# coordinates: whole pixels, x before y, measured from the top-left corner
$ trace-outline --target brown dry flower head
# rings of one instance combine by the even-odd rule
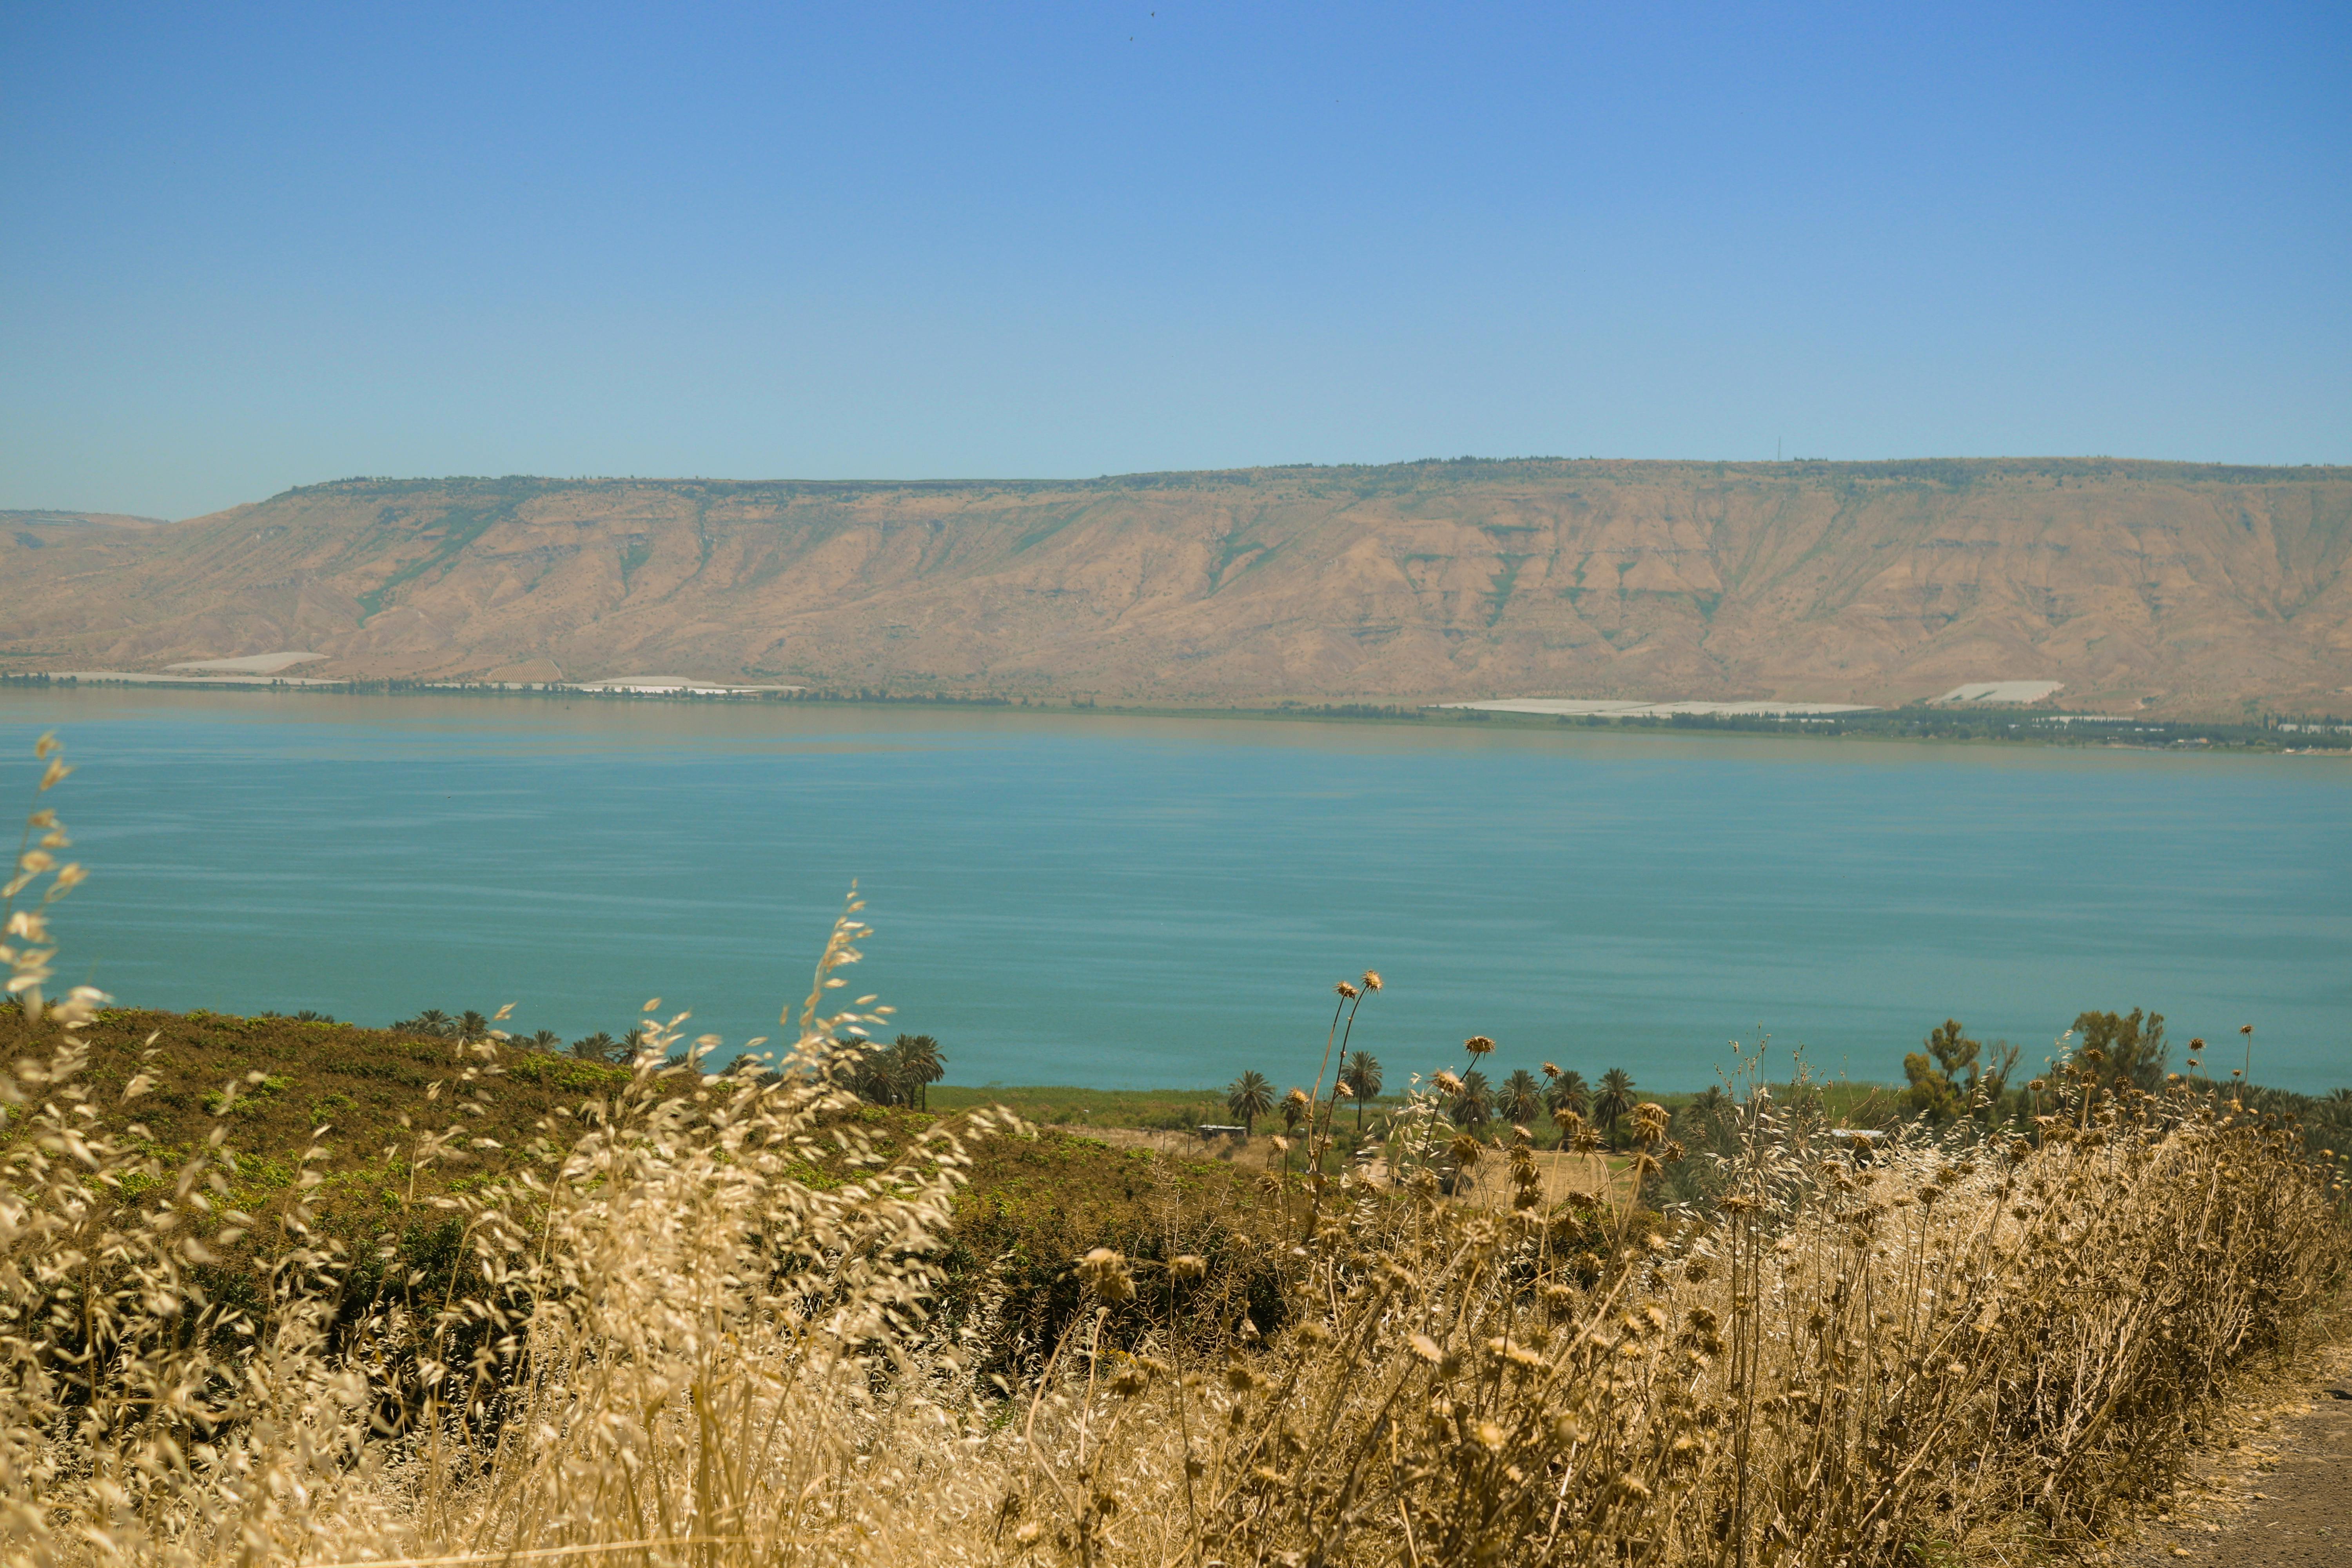
[[[1465,1043],[1465,1049],[1473,1056],[1484,1056],[1496,1050],[1496,1044],[1491,1038],[1481,1035],[1470,1037]]]
[[[1378,972],[1367,969],[1362,975],[1362,989],[1367,992],[1376,992],[1382,988],[1382,980]]]
[[[1098,1247],[1090,1250],[1077,1262],[1076,1270],[1083,1284],[1101,1300],[1108,1303],[1121,1303],[1133,1300],[1135,1293],[1132,1274],[1127,1260],[1119,1252],[1106,1247]]]

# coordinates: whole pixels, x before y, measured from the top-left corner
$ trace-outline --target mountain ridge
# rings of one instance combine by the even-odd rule
[[[2200,465],[2093,458],[1755,463],[1528,458],[1162,472],[1083,479],[772,480],[494,478],[328,480],[200,518],[138,529],[21,520],[0,532],[0,570],[17,589],[0,614],[0,665],[156,668],[166,663],[306,647],[330,657],[302,673],[333,679],[583,679],[678,668],[706,679],[1196,703],[1454,700],[1510,694],[1906,702],[1972,679],[2063,679],[2064,701],[2157,711],[2342,710],[2352,681],[2352,468]]]

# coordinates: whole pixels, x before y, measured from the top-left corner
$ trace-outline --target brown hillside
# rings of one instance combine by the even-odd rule
[[[2067,459],[1769,465],[1538,461],[1247,470],[1059,482],[347,481],[308,488],[208,517],[143,530],[24,520],[0,533],[0,662],[11,668],[155,668],[173,661],[304,648],[332,657],[302,676],[580,679],[660,671],[725,679],[1172,701],[1407,700],[1529,694],[1910,701],[1974,679],[2059,679],[2066,705],[2343,710],[2352,675],[2352,468],[2242,468]]]

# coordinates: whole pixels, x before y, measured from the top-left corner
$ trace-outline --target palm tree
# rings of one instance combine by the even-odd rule
[[[1588,1115],[1591,1109],[1591,1090],[1580,1073],[1569,1069],[1559,1074],[1547,1088],[1546,1096],[1549,1108],[1553,1111],[1569,1110],[1580,1117]]]
[[[560,1036],[553,1031],[542,1028],[520,1042],[527,1048],[542,1052],[552,1052],[558,1050],[563,1043]]]
[[[1594,1112],[1604,1121],[1613,1142],[1617,1120],[1633,1110],[1634,1103],[1634,1084],[1629,1074],[1621,1068],[1612,1068],[1606,1072],[1601,1081],[1600,1093],[1594,1103]]]
[[[1522,1068],[1514,1070],[1506,1080],[1500,1092],[1500,1109],[1507,1119],[1514,1123],[1528,1124],[1537,1121],[1542,1110],[1539,1086],[1532,1074]]]
[[[646,1032],[642,1027],[633,1028],[625,1033],[619,1043],[619,1050],[614,1059],[621,1064],[633,1063],[645,1044]]]
[[[294,1015],[294,1019],[299,1022],[311,1022],[332,1023],[336,1022],[334,1016],[309,1009],[303,1009]]]
[[[928,1035],[898,1035],[891,1050],[898,1080],[905,1101],[927,1110],[927,1086],[944,1078],[944,1059],[937,1039]]]
[[[1244,1121],[1245,1137],[1253,1134],[1255,1116],[1267,1113],[1274,1108],[1275,1099],[1269,1080],[1255,1070],[1247,1070],[1228,1087],[1226,1100],[1230,1112]]]
[[[842,1060],[847,1064],[847,1085],[851,1092],[869,1103],[887,1106],[899,1104],[904,1097],[898,1067],[898,1053],[896,1045],[881,1045],[859,1034],[834,1041]]]
[[[1494,1096],[1491,1085],[1482,1071],[1474,1068],[1461,1075],[1462,1089],[1455,1098],[1451,1117],[1461,1127],[1470,1130],[1482,1126],[1492,1117]]]
[[[1359,1050],[1350,1055],[1343,1065],[1341,1079],[1347,1083],[1356,1102],[1359,1138],[1362,1133],[1364,1111],[1367,1102],[1378,1096],[1382,1087],[1381,1067],[1377,1058],[1366,1051]]]
[[[436,1008],[429,1008],[421,1011],[412,1022],[412,1026],[421,1033],[436,1036],[446,1036],[450,1033],[452,1022],[448,1015]]]
[[[614,1061],[621,1047],[607,1032],[600,1031],[572,1041],[569,1048],[571,1055],[585,1060],[606,1063]]]

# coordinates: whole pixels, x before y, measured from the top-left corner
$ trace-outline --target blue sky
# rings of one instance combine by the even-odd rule
[[[1043,476],[1469,454],[1736,458],[2095,453],[2244,462],[2352,461],[2352,6],[1210,5],[1172,0],[1032,6],[146,5],[15,3],[0,17],[0,503],[185,515],[353,472],[869,477]]]

